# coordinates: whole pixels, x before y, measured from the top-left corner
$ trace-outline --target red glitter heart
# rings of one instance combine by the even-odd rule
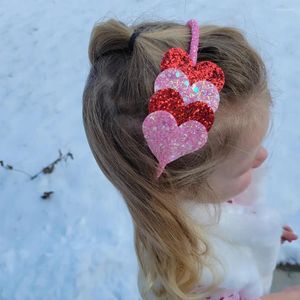
[[[219,66],[214,63],[210,61],[202,61],[198,63],[194,66],[192,61],[188,53],[181,48],[170,48],[165,54],[161,62],[160,66],[162,71],[169,68],[175,68],[179,69],[185,73],[188,77],[191,84],[201,80],[206,80],[214,84],[219,91],[223,88],[225,81],[225,77],[223,71]]]
[[[172,114],[175,118],[177,122],[178,126],[187,121],[191,120],[195,120],[199,122],[205,126],[208,132],[211,127],[214,121],[214,113],[212,109],[204,102],[198,101],[185,105],[185,104],[179,92],[173,89],[170,88],[157,91],[150,99],[148,108],[150,113],[160,110],[167,111]]]

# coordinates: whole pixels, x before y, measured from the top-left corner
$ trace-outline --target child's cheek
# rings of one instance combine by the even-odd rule
[[[252,180],[251,171],[248,172],[239,177],[237,186],[236,195],[241,193],[245,190],[247,189],[247,188],[250,184]]]

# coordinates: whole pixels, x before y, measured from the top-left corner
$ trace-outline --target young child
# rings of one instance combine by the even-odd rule
[[[297,237],[288,226],[282,229],[280,216],[263,205],[245,203],[237,197],[250,185],[252,169],[257,168],[266,160],[267,152],[261,144],[266,134],[269,124],[272,101],[267,82],[267,73],[264,63],[239,30],[231,27],[199,26],[194,19],[183,25],[173,22],[147,22],[129,27],[116,19],[94,25],[89,46],[91,67],[83,95],[83,119],[88,141],[94,156],[102,171],[122,194],[133,220],[135,235],[135,246],[139,264],[138,285],[143,299],[194,300],[198,299],[293,300],[300,299],[300,290],[298,286],[269,295],[281,239],[292,241]]]

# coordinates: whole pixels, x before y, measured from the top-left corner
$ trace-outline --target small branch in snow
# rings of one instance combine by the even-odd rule
[[[8,170],[14,170],[14,171],[22,173],[30,177],[32,176],[28,173],[22,170],[17,169],[10,165],[4,165],[4,163],[1,159],[0,161],[0,166]]]
[[[68,158],[69,157],[72,159],[74,159],[73,154],[69,152],[67,154],[63,155],[61,151],[59,149],[59,157],[54,161],[45,167],[39,172],[37,174],[33,175],[30,174],[25,171],[14,168],[12,165],[4,165],[4,163],[1,159],[0,162],[0,166],[8,170],[11,170],[22,173],[28,176],[32,180],[38,177],[41,173],[48,174],[52,173],[56,164],[62,160],[66,161]]]
[[[51,194],[55,193],[52,191],[48,191],[50,192],[44,192],[42,196],[41,197],[42,199],[47,200],[50,198]]]
[[[53,162],[48,165],[49,166],[44,167],[41,171],[36,174],[32,176],[31,175],[31,180],[35,179],[38,176],[42,173],[47,174],[48,174],[52,173],[56,164],[62,160],[64,160],[66,161],[68,157],[71,157],[71,159],[74,159],[73,154],[69,152],[65,155],[62,155],[62,153],[59,149],[59,158],[58,158]]]

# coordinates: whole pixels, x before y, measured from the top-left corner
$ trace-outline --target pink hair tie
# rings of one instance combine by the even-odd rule
[[[206,144],[209,131],[214,121],[214,114],[218,107],[220,99],[219,92],[224,85],[225,81],[224,74],[221,68],[211,61],[204,61],[197,63],[197,57],[199,41],[199,27],[196,20],[189,20],[187,24],[191,29],[191,40],[189,54],[181,48],[171,48],[165,53],[160,65],[161,70],[156,79],[154,85],[154,93],[150,99],[148,108],[149,112],[142,125],[143,134],[151,151],[155,156],[159,162],[156,175],[157,179],[162,173],[167,164],[187,154],[194,152],[201,148]]]

